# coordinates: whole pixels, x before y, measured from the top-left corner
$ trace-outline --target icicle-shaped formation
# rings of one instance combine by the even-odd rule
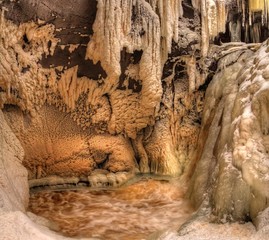
[[[202,46],[201,48],[202,56],[206,56],[208,51],[209,43],[210,39],[214,39],[221,32],[225,32],[226,28],[227,13],[226,10],[226,4],[224,0],[204,0],[200,2],[202,23]],[[193,1],[197,8],[197,1]]]
[[[230,3],[224,0],[192,0],[192,6],[196,9],[202,12],[202,20],[205,24],[207,29],[206,30],[208,33],[210,38],[212,39],[217,36],[220,32],[225,32],[226,28],[226,24],[227,16],[226,5]]]
[[[118,92],[117,90],[119,78],[122,73],[121,64],[121,51],[125,48],[128,53],[133,53],[135,50],[144,51],[139,62],[138,74],[142,84],[142,88],[136,107],[140,112],[135,114],[141,115],[140,123],[142,122],[141,126],[146,127],[155,116],[156,109],[158,109],[162,93],[161,78],[162,69],[161,60],[161,46],[160,42],[161,38],[161,32],[159,17],[153,10],[149,3],[141,0],[130,0],[126,1],[110,0],[99,0],[96,18],[93,26],[94,34],[88,45],[87,50],[86,57],[96,62],[100,61],[108,76],[104,82],[113,107],[110,125],[110,133],[121,132],[126,132],[134,137],[136,129],[140,130],[136,124],[132,124],[132,115],[134,110],[134,104],[130,100],[123,106],[122,101],[127,98],[122,91]],[[118,119],[116,113],[119,112],[125,112],[123,119]]]
[[[252,25],[254,18],[255,13],[259,13],[260,11],[262,18],[262,24],[268,26],[268,17],[269,11],[268,13],[269,7],[269,0],[237,0],[237,3],[238,11],[242,13],[242,26],[244,27],[248,24],[246,23],[247,19],[247,11],[248,13],[248,21],[249,25]],[[248,6],[248,9],[246,9],[247,7],[245,6]]]
[[[136,50],[143,50],[145,55],[147,55],[147,65],[151,65],[152,73],[153,74],[152,78],[160,78],[161,71],[160,60],[160,23],[158,17],[149,4],[144,1],[138,0],[121,1],[111,0],[98,0],[98,9],[95,22],[93,28],[94,34],[88,45],[86,57],[96,62],[100,61],[108,76],[110,81],[116,84],[121,73],[121,68],[120,64],[121,52],[125,47],[130,54]]]
[[[250,25],[252,25],[253,15],[256,12],[261,12],[262,14],[262,20],[263,24],[268,24],[268,14],[269,4],[269,0],[249,0],[249,19]]]
[[[108,77],[104,81],[112,106],[112,114],[109,128],[111,133],[115,133],[125,132],[130,136],[135,137],[136,132],[148,125],[153,123],[160,104],[162,93],[161,77],[163,66],[171,49],[172,41],[178,42],[178,24],[179,18],[182,14],[181,0],[149,0],[148,2],[144,0],[127,0],[123,1],[113,0],[98,0],[98,8],[95,21],[93,28],[94,33],[88,45],[87,49],[86,58],[92,59],[95,63],[99,61],[106,72]],[[141,92],[136,94],[132,93],[125,96],[126,92],[117,90],[119,79],[121,74],[126,74],[122,72],[121,63],[121,54],[123,50],[129,53],[133,53],[137,50],[143,53],[137,67],[137,79],[142,82]],[[135,110],[138,120],[131,120]],[[125,115],[118,119],[118,118],[123,111]],[[126,100],[126,104],[122,103]]]
[[[225,1],[223,0],[206,0],[205,5],[206,3],[206,13],[208,20],[208,29],[210,38],[214,38],[215,37],[221,32],[225,32],[226,28],[225,29],[226,21],[226,8]]]
[[[164,64],[167,58],[168,54],[171,50],[172,40],[174,40],[177,44],[178,40],[179,17],[182,17],[183,13],[182,4],[182,0],[173,0],[169,1],[161,0],[150,0],[149,2],[151,5],[154,11],[159,13],[160,19],[161,29],[161,33],[162,41],[161,39],[162,53],[162,63]]]
[[[227,9],[226,5],[233,3],[233,1],[217,0],[204,0],[200,1],[202,16],[203,25],[206,27],[207,33],[212,40],[215,37],[221,32],[225,32],[226,28],[227,14]],[[262,21],[261,23],[268,26],[269,24],[268,20],[269,20],[268,16],[269,12],[269,0],[236,0],[238,11],[241,12],[242,18],[242,27],[246,26],[247,14],[248,11],[248,17],[249,25],[251,26],[255,17],[255,13],[261,13]],[[192,0],[193,6],[198,9],[198,0]],[[248,9],[245,7],[248,6]]]
[[[239,37],[234,36],[235,32],[241,32],[240,27],[242,26],[245,31],[244,38],[244,42],[252,42],[257,43],[262,41],[262,27],[269,27],[268,14],[269,4],[269,0],[236,0],[239,15],[242,18],[238,18],[237,21],[232,21],[229,23],[230,29],[230,36],[234,35],[233,40],[237,39],[241,39],[241,34],[237,34]]]
[[[141,0],[115,1],[117,0],[98,0],[98,10],[96,20],[94,26],[94,34],[93,38],[89,43],[87,53],[87,58],[91,58],[96,62],[100,60],[103,66],[109,74],[120,74],[120,68],[119,64],[120,60],[120,52],[125,46],[130,53],[136,50],[142,49],[151,42],[156,45],[156,51],[161,51],[162,63],[166,61],[167,56],[171,49],[172,39],[176,42],[178,42],[178,21],[183,12],[182,7],[182,0],[172,0],[168,1],[162,0],[149,0],[149,4],[145,1]],[[154,28],[158,28],[154,34]],[[159,43],[161,39],[161,45],[157,47]]]

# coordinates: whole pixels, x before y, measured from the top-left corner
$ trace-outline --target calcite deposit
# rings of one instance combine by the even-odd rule
[[[0,2],[0,150],[0,221],[7,216],[31,227],[29,232],[21,230],[27,240],[33,231],[39,239],[57,239],[53,234],[35,225],[25,214],[30,189],[89,186],[95,188],[105,187],[109,188],[122,186],[137,174],[150,174],[175,176],[188,187],[187,196],[198,211],[182,231],[188,229],[202,216],[208,221],[219,223],[239,221],[244,222],[251,221],[266,233],[269,190],[269,137],[269,105],[268,90],[269,68],[268,15],[269,1],[235,0],[224,1],[220,0],[128,0],[124,1],[108,0],[41,0],[12,1],[4,0]],[[5,227],[12,226],[11,219]]]

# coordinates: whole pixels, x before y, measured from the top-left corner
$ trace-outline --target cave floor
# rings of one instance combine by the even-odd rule
[[[145,239],[154,232],[164,231],[168,229],[177,229],[192,214],[193,210],[190,205],[184,198],[184,191],[182,187],[172,181],[159,181],[151,179],[144,179],[133,184],[112,190],[93,190],[89,189],[67,190],[61,190],[57,191],[47,190],[36,192],[31,194],[29,208],[28,210],[51,221],[52,229],[60,233],[65,236],[76,238],[113,239],[121,240],[119,239],[137,240]]]

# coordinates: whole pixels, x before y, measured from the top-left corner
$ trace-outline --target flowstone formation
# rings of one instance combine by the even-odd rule
[[[219,62],[218,70],[209,86],[207,90],[204,107],[202,127],[197,154],[197,163],[190,189],[190,196],[195,205],[199,207],[203,200],[208,201],[219,221],[232,220],[242,220],[255,219],[258,215],[258,213],[268,207],[268,162],[269,158],[268,151],[268,106],[267,98],[268,90],[268,54],[269,44],[268,40],[259,47],[254,48],[245,44],[233,48],[233,52],[222,58]],[[210,189],[208,192],[210,196],[205,196],[206,189]],[[208,173],[212,170],[212,174]]]
[[[137,0],[118,1],[114,0],[8,1],[0,1],[1,12],[0,27],[0,106],[3,153],[0,157],[2,163],[0,184],[6,197],[6,190],[11,188],[12,197],[2,206],[17,206],[14,210],[23,211],[27,204],[28,188],[45,187],[55,188],[73,186],[110,187],[121,186],[138,173],[148,173],[181,177],[189,186],[187,195],[198,210],[197,214],[179,232],[186,233],[195,220],[204,215],[211,216],[206,221],[220,222],[231,221],[253,221],[260,230],[267,231],[266,212],[269,192],[268,177],[269,126],[268,121],[268,40],[268,1],[234,0],[173,0],[169,1]],[[5,183],[10,177],[9,159],[18,171],[12,174],[21,178],[22,193],[18,204],[12,186]],[[28,222],[37,234],[43,232]],[[19,221],[31,221],[23,215]],[[11,148],[10,155],[6,151],[7,146]],[[4,135],[7,128],[10,134]]]

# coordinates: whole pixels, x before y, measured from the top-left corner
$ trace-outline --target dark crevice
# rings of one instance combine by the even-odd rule
[[[124,84],[126,77],[126,75],[125,74],[121,74],[120,76],[118,85],[117,89],[122,90],[126,90],[126,86]]]
[[[130,78],[128,78],[128,83],[129,81],[128,88],[129,90],[130,88],[133,92],[137,93],[141,92],[142,88],[142,84],[141,80],[137,80]]]
[[[50,49],[52,45],[52,41],[50,39],[48,42],[48,48]]]
[[[3,111],[10,112],[18,111],[20,109],[17,105],[13,104],[4,104],[4,106]]]
[[[213,78],[214,74],[209,74],[205,81],[202,85],[199,86],[198,91],[206,91],[207,88],[209,84]]]
[[[104,168],[105,166],[105,165],[109,159],[109,155],[107,155],[105,159],[103,160],[105,161],[100,162],[102,163],[97,164],[97,169],[106,169]]]
[[[213,78],[217,70],[218,65],[218,61],[213,61],[209,68],[209,73],[205,81],[202,85],[199,86],[198,91],[206,91],[207,88],[209,84]]]
[[[135,50],[133,54],[133,62],[131,63],[135,64],[138,64],[140,62],[143,52],[143,50]]]
[[[25,72],[29,71],[30,67],[29,65],[26,67],[22,67],[22,68],[21,72],[23,73],[27,73]]]
[[[104,94],[103,96],[107,98],[109,106],[111,111],[111,116],[112,114],[112,109],[113,111],[112,105],[110,99],[110,97],[108,93]]]
[[[189,1],[183,1],[182,5],[183,11],[183,16],[184,18],[193,19],[194,17],[194,9],[191,5],[191,2]]]
[[[29,40],[28,39],[26,34],[23,35],[23,40],[25,43],[26,44],[30,44]]]
[[[119,78],[119,82],[118,87],[117,89],[122,90],[126,90],[127,88],[131,90],[135,93],[137,93],[141,92],[142,88],[142,82],[143,81],[134,79],[126,75],[125,73],[127,69],[130,64],[139,64],[140,61],[143,54],[143,51],[141,50],[136,50],[132,53],[127,52],[127,48],[123,48],[121,52],[121,58],[120,62],[121,68],[121,74]]]
[[[220,44],[224,43],[230,42],[231,37],[230,39],[229,28],[229,23],[226,23],[226,28],[225,33],[222,33],[222,32],[218,34],[218,36],[214,38],[214,44],[217,45],[222,45]]]
[[[84,76],[89,78],[93,80],[96,80],[107,77],[107,75],[105,71],[102,67],[100,62],[97,62],[95,65],[92,60],[87,59],[85,61],[86,47],[87,46],[83,46],[79,45],[71,54],[69,51],[69,46],[67,46],[63,49],[59,47],[56,47],[55,52],[53,56],[49,55],[46,58],[44,54],[40,63],[44,68],[56,67],[59,66],[64,66],[68,68],[75,67],[73,66],[78,66],[78,70],[77,75],[78,77],[82,77]],[[63,72],[64,71],[61,71],[57,70],[57,74],[59,74]]]
[[[100,61],[95,64],[94,64],[92,60],[86,59],[88,60],[83,60],[85,61],[81,64],[78,64],[78,69],[77,76],[80,77],[86,76],[87,77],[93,80],[96,80],[102,78],[106,78],[107,76],[107,75],[105,71],[102,67]]]
[[[126,47],[124,47],[121,52],[120,57],[121,55],[120,62],[121,68],[121,72],[124,73],[131,62],[132,62],[131,57],[132,59],[132,54],[128,52]]]

